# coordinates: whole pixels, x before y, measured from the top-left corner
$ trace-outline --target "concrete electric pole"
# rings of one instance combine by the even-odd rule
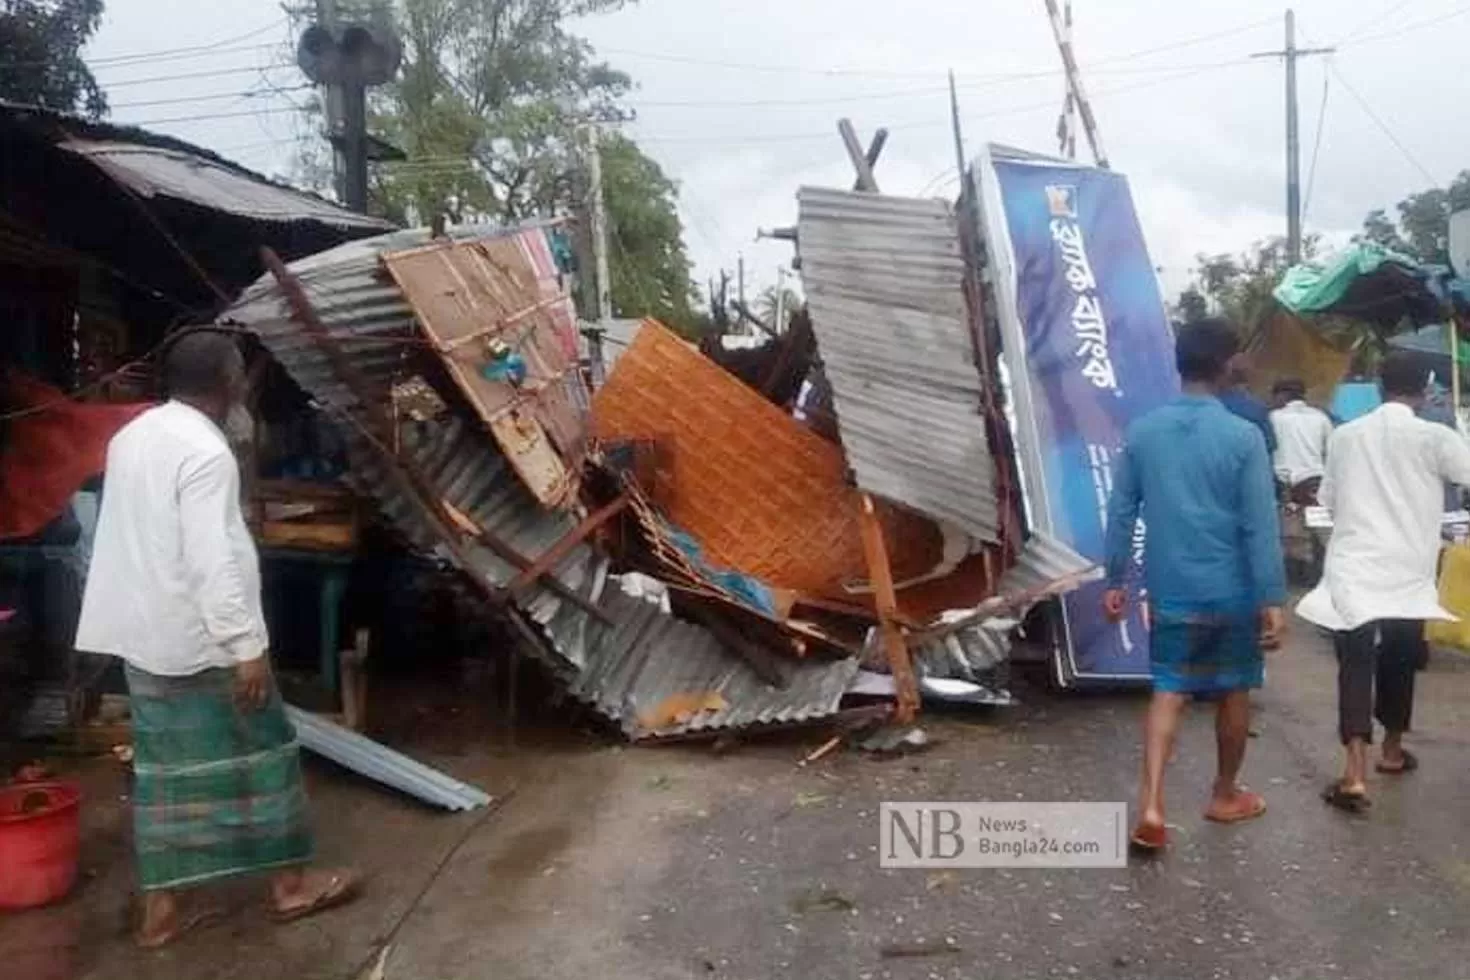
[[[593,253],[595,281],[594,286],[597,327],[588,337],[589,366],[594,387],[600,387],[604,376],[603,338],[612,318],[611,288],[608,256],[607,221],[600,143],[600,127],[595,121],[586,128],[586,159],[589,189],[589,234]]]
[[[1283,58],[1285,63],[1286,93],[1286,162],[1287,192],[1286,196],[1288,261],[1294,265],[1302,260],[1299,115],[1297,91],[1297,62],[1300,57],[1333,53],[1336,48],[1297,48],[1295,40],[1295,19],[1293,10],[1287,9],[1285,16],[1285,46],[1284,50],[1256,53],[1253,58]]]

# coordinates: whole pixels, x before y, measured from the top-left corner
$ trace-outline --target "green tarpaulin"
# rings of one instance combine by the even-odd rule
[[[1331,314],[1362,319],[1390,326],[1406,317],[1417,323],[1432,322],[1440,316],[1439,302],[1430,288],[1428,270],[1416,260],[1371,243],[1360,243],[1350,247],[1326,265],[1300,264],[1289,269],[1273,293],[1277,301],[1295,314]]]

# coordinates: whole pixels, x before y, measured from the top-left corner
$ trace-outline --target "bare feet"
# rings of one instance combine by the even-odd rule
[[[171,892],[155,892],[144,895],[142,921],[135,935],[135,942],[140,948],[152,950],[169,945],[189,931],[221,917],[222,913],[219,909],[205,909],[186,914],[181,913],[177,897]]]
[[[346,903],[356,897],[359,884],[358,876],[348,869],[326,870],[297,870],[280,873],[272,879],[270,911],[274,919],[281,922],[294,921]]]

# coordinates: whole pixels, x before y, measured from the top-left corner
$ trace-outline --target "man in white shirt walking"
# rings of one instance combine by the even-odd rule
[[[1278,407],[1270,413],[1270,421],[1276,437],[1277,447],[1273,462],[1277,480],[1287,489],[1287,499],[1300,506],[1316,505],[1318,487],[1325,473],[1329,442],[1333,431],[1331,419],[1326,413],[1306,402],[1305,384],[1298,379],[1282,379],[1273,388],[1273,397]]]
[[[171,401],[146,412],[120,430],[108,447],[102,502],[76,641],[78,650],[121,657],[126,663],[135,749],[133,806],[135,855],[145,902],[136,941],[149,949],[167,944],[200,919],[181,917],[177,899],[179,890],[240,875],[271,871],[269,911],[281,921],[300,918],[352,898],[357,881],[347,872],[307,871],[313,848],[295,733],[286,717],[269,668],[258,558],[240,508],[240,472],[221,427],[244,390],[243,360],[233,338],[215,330],[187,334],[168,347],[163,370]]]
[[[1332,806],[1357,813],[1367,808],[1367,758],[1375,715],[1386,731],[1378,772],[1399,775],[1417,769],[1417,759],[1402,747],[1402,736],[1410,729],[1419,643],[1425,621],[1455,618],[1439,606],[1436,582],[1444,483],[1470,485],[1470,445],[1456,430],[1415,417],[1428,381],[1427,372],[1404,355],[1390,355],[1380,368],[1384,405],[1334,432],[1319,500],[1332,512],[1334,524],[1321,584],[1301,601],[1297,611],[1304,619],[1334,631],[1339,665],[1339,734],[1347,753],[1343,775],[1323,796]]]

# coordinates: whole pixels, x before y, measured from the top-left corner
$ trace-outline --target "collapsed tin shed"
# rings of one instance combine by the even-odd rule
[[[436,366],[435,349],[423,342],[415,309],[383,268],[383,254],[424,247],[432,241],[428,230],[387,234],[310,256],[256,282],[222,318],[250,329],[321,410],[335,421],[347,445],[349,484],[370,500],[411,545],[467,578],[515,628],[525,651],[543,664],[568,693],[619,727],[630,738],[673,736],[722,728],[812,720],[834,714],[856,667],[852,661],[795,662],[785,686],[769,685],[702,627],[673,619],[653,604],[628,596],[610,580],[608,561],[583,541],[564,547],[581,522],[575,511],[543,508],[486,425],[466,411],[395,410],[406,389],[417,390]],[[509,234],[498,229],[456,229],[456,240],[492,240]],[[693,689],[708,697],[694,707],[679,709],[680,697]],[[543,573],[524,578],[533,562],[554,555]]]

